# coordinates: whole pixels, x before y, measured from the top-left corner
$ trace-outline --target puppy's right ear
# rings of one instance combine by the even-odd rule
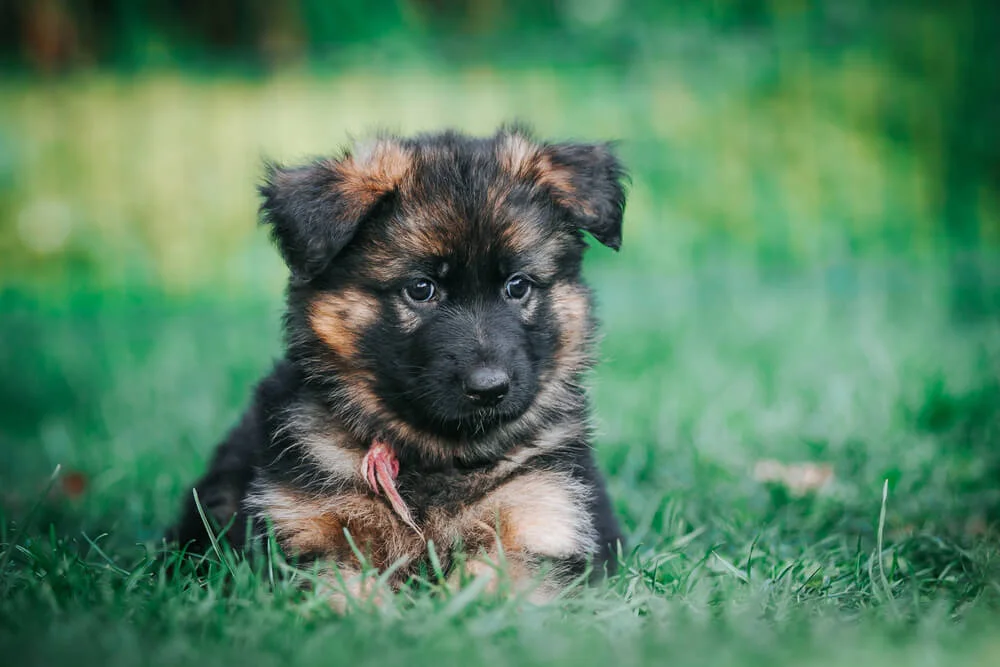
[[[263,222],[271,226],[271,234],[295,280],[308,281],[321,273],[354,236],[359,226],[381,200],[398,188],[411,163],[410,155],[397,143],[390,140],[380,140],[340,159],[322,159],[303,166],[287,168],[273,163],[266,164],[265,182],[258,188],[263,200],[260,208]]]

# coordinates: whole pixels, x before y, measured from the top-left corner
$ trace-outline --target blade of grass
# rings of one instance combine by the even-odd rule
[[[889,480],[885,479],[883,484],[882,497],[880,512],[877,531],[877,544],[876,548],[877,554],[877,568],[879,576],[879,583],[893,613],[898,614],[895,604],[895,600],[892,589],[884,569],[884,534],[886,519]]]
[[[236,573],[232,565],[223,553],[221,547],[202,505],[196,488],[192,488],[192,492],[197,510],[209,537],[213,550],[234,579],[236,578]]]
[[[110,569],[120,575],[127,577],[131,574],[130,573],[114,563],[112,559],[100,548],[96,541],[91,539],[86,533],[81,533],[84,539],[90,546],[105,562]],[[96,539],[98,539],[107,535],[103,534]]]
[[[433,540],[429,540],[427,543],[428,556],[438,584],[443,587],[446,587],[446,580],[443,568],[439,558],[437,554]]]
[[[496,575],[493,570],[488,570],[478,575],[468,586],[462,589],[454,596],[450,600],[441,613],[442,619],[450,619],[459,614],[473,603],[485,590],[493,580]]]
[[[744,583],[748,583],[749,579],[746,573],[741,570],[713,550],[712,554],[725,570]]]

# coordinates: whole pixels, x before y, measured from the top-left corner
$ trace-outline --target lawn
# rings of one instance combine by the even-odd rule
[[[847,74],[791,71],[776,80],[720,62],[698,64],[714,76],[671,77],[660,71],[556,76],[550,72],[419,72],[397,77],[362,71],[319,82],[297,75],[265,82],[84,77],[39,85],[14,82],[0,86],[0,225],[0,650],[5,664],[156,665],[225,662],[245,664],[591,664],[1000,664],[1000,534],[1000,327],[987,297],[976,317],[955,317],[962,284],[940,245],[929,189],[939,165],[876,136],[823,105]],[[598,430],[596,449],[628,538],[620,575],[544,607],[484,593],[475,581],[457,592],[439,586],[434,571],[382,605],[337,618],[277,555],[252,562],[214,552],[198,574],[189,559],[161,553],[159,538],[217,442],[243,409],[253,384],[280,351],[282,268],[252,218],[260,154],[288,157],[331,149],[351,131],[386,123],[407,131],[449,124],[480,131],[513,116],[531,117],[544,135],[618,136],[634,176],[623,252],[595,248],[586,265],[604,327],[600,366],[591,379]],[[999,293],[998,255],[986,244],[971,254],[981,295]],[[804,489],[762,477],[762,471],[805,463],[827,481]],[[984,237],[996,218],[991,200],[980,198]],[[880,74],[861,63],[853,74],[877,83]]]
[[[385,606],[336,619],[312,594],[300,593],[280,563],[219,562],[205,575],[166,579],[155,556],[158,535],[217,439],[240,411],[250,385],[278,350],[279,290],[240,300],[81,292],[59,302],[22,290],[3,294],[4,383],[4,533],[0,647],[12,663],[177,664],[205,659],[267,664],[436,662],[472,664],[523,664],[667,661],[678,664],[761,663],[884,664],[890,660],[934,664],[994,664],[1000,653],[993,627],[1000,597],[996,533],[1000,390],[1000,340],[996,324],[951,326],[934,266],[859,269],[858,290],[843,292],[829,276],[804,274],[764,283],[736,268],[717,274],[654,279],[631,271],[624,251],[621,266],[591,269],[605,323],[604,362],[592,380],[599,423],[598,452],[630,541],[621,576],[543,609],[512,599],[492,599],[473,588],[449,594],[428,578]],[[755,480],[755,463],[766,459],[831,465],[834,479],[801,497],[784,487]],[[43,483],[57,463],[63,474],[46,496]]]

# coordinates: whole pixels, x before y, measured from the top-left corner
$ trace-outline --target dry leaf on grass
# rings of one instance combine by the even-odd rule
[[[819,491],[833,480],[834,475],[832,465],[824,463],[800,462],[786,464],[775,460],[768,459],[757,462],[754,469],[754,479],[760,482],[783,485],[792,495],[802,496]]]

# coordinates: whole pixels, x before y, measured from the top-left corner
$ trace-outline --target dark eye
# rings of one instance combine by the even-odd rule
[[[529,279],[522,274],[515,274],[506,281],[504,288],[504,292],[507,298],[514,300],[520,300],[526,298],[530,292],[531,288],[531,283]]]
[[[437,290],[435,284],[430,280],[425,278],[421,278],[412,281],[404,287],[404,294],[411,300],[418,303],[427,302],[435,297]]]

